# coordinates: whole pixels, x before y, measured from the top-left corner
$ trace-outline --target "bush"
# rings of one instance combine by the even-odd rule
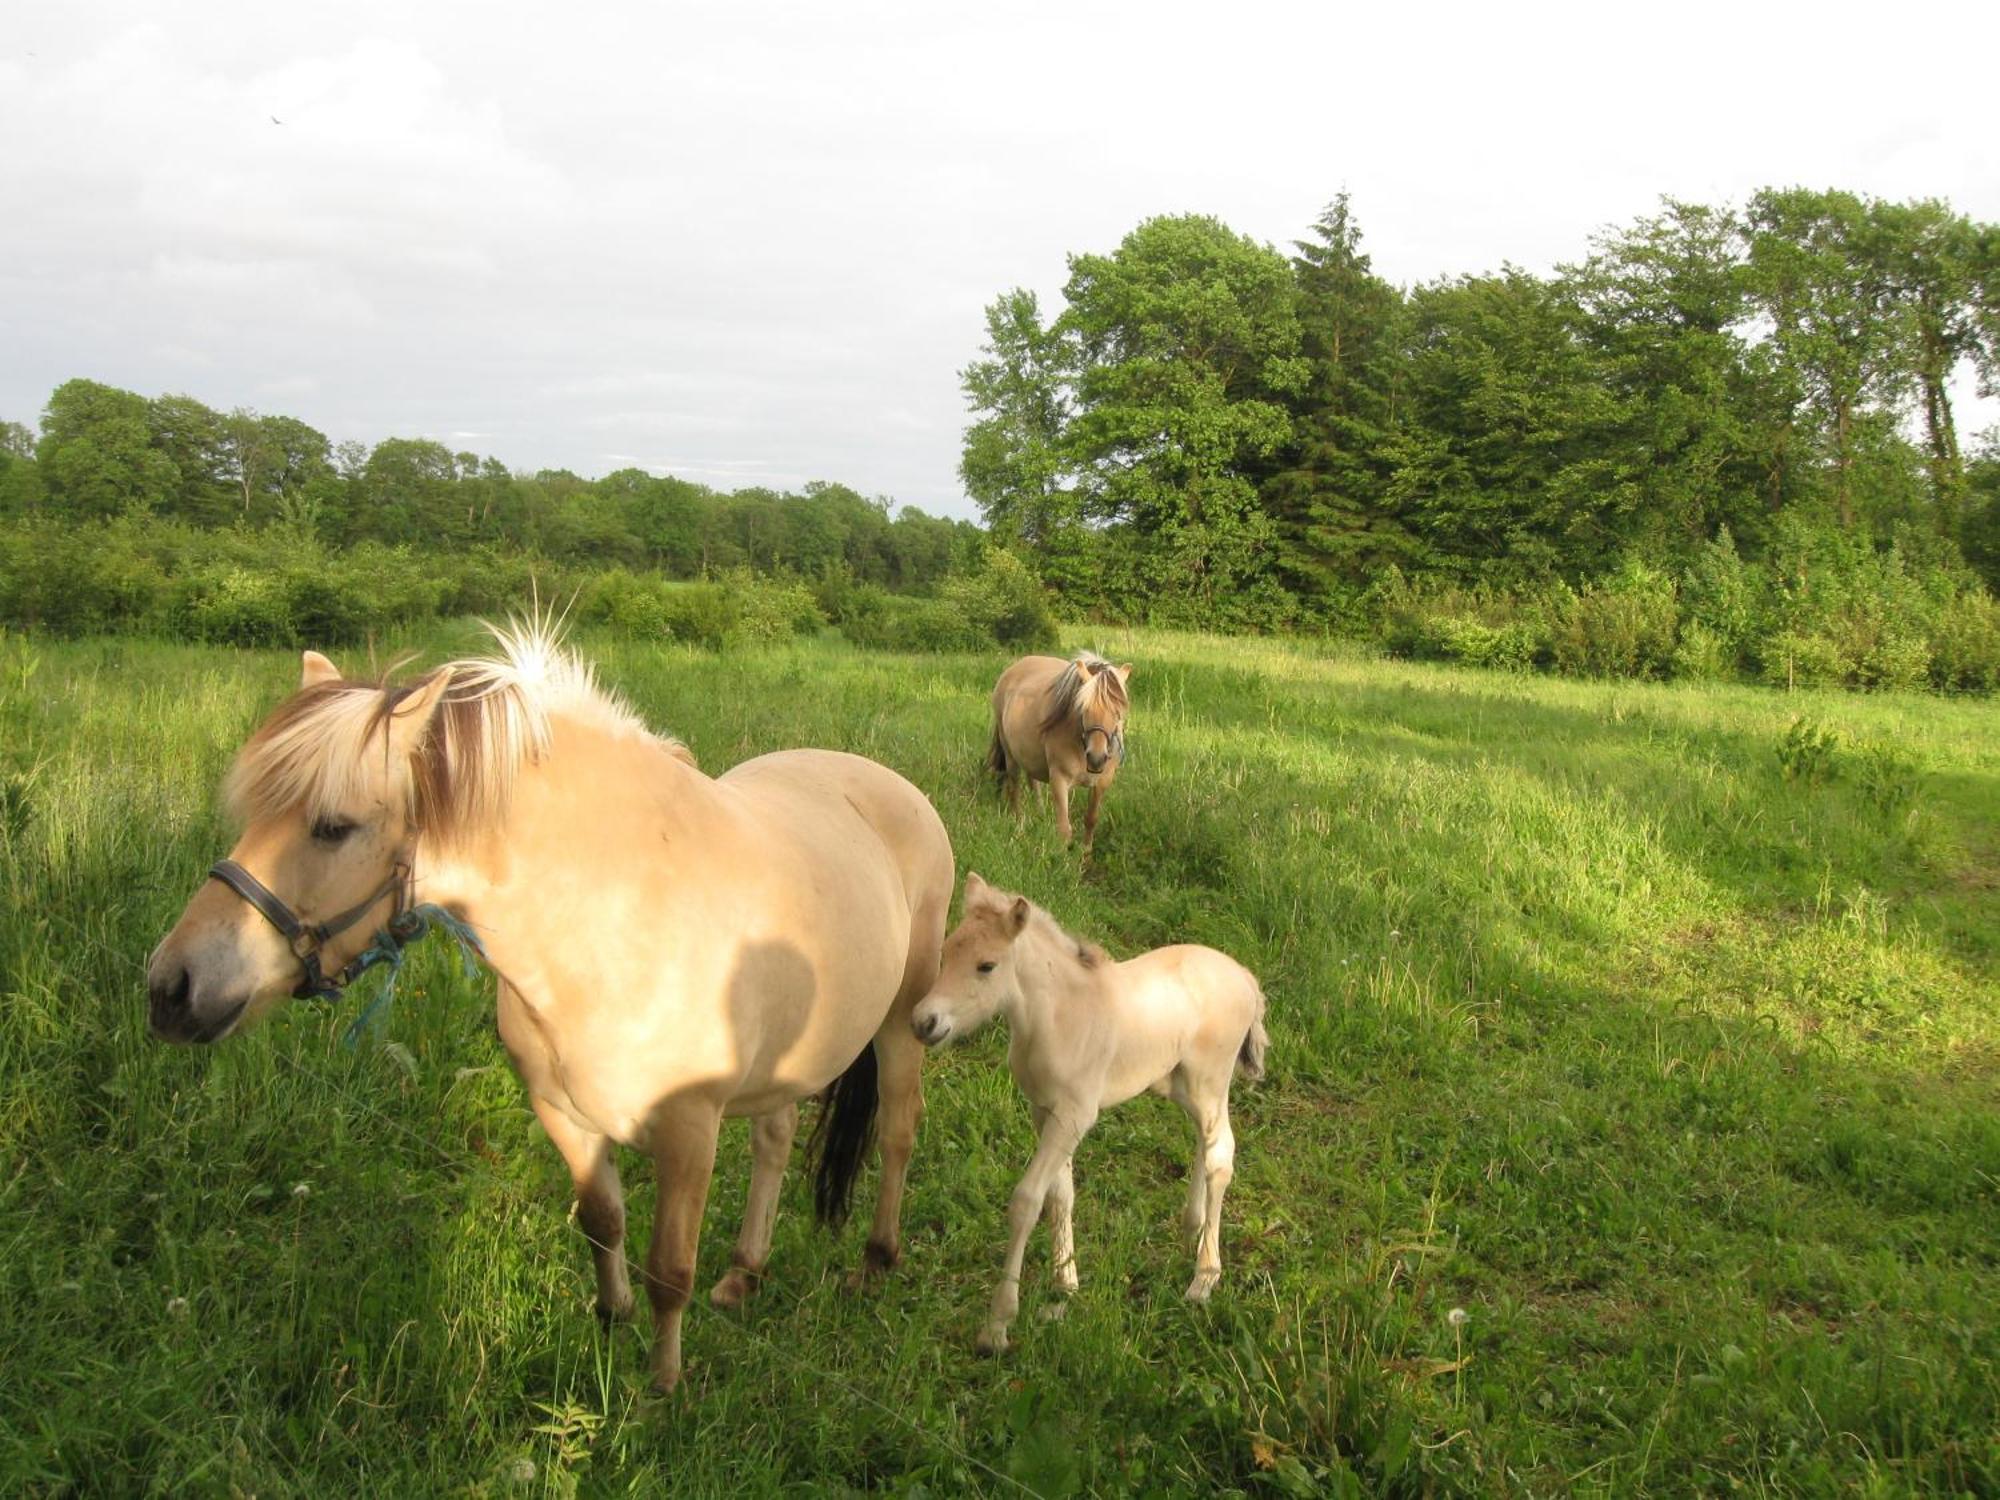
[[[1762,681],[1772,686],[1809,688],[1838,685],[1845,681],[1852,665],[1837,643],[1818,636],[1782,632],[1761,643],[1759,649]]]
[[[998,547],[988,547],[978,571],[947,578],[940,591],[941,602],[959,615],[982,640],[1023,650],[1052,649],[1060,639],[1045,589],[1017,556]]]
[[[1549,635],[1550,654],[1557,670],[1574,675],[1605,677],[1659,677],[1671,671],[1678,632],[1679,608],[1672,582],[1663,574],[1643,564],[1632,561],[1603,584],[1587,585],[1579,594],[1562,588],[1551,596]]]
[[[1702,623],[1690,623],[1683,626],[1672,659],[1672,674],[1676,679],[1692,681],[1721,681],[1733,676],[1736,665],[1735,655],[1723,637]]]
[[[1990,594],[1966,592],[1941,611],[1931,630],[1931,675],[1935,685],[1946,690],[1991,691],[2000,687],[2000,604]]]

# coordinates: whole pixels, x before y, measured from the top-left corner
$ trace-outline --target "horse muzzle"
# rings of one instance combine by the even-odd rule
[[[149,975],[148,1012],[149,1029],[156,1039],[175,1044],[206,1044],[216,1042],[233,1030],[247,1008],[246,999],[198,1010],[192,999],[192,980],[187,968],[176,965],[172,973],[164,975]]]

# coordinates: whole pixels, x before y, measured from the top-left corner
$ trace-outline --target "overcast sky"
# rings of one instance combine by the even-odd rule
[[[939,512],[970,513],[955,473],[964,413],[956,372],[977,355],[985,303],[1021,284],[1057,308],[1067,252],[1109,250],[1145,216],[1202,211],[1286,250],[1344,186],[1380,273],[1401,284],[1513,262],[1538,271],[1581,254],[1592,231],[1651,210],[1660,195],[1736,202],[1761,185],[1838,186],[1894,198],[1940,196],[1979,219],[2000,220],[1992,67],[2000,42],[2000,5],[1334,5],[680,4],[12,3],[0,34],[0,417],[33,421],[54,385],[74,376],[302,417],[337,440],[424,435],[525,468],[566,467],[593,476],[632,464],[725,487],[827,478]],[[1997,419],[1988,406],[1964,412],[1968,431]]]

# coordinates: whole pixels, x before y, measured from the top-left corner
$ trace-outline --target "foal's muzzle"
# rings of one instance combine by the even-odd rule
[[[920,1012],[912,1016],[912,1029],[919,1040],[927,1046],[936,1045],[948,1036],[951,1028],[948,1020],[939,1012]]]

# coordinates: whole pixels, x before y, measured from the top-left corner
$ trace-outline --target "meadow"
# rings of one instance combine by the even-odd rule
[[[1136,663],[1130,754],[1088,865],[1058,846],[1044,812],[1018,830],[979,774],[998,653],[908,657],[817,639],[722,654],[584,637],[604,679],[715,771],[769,748],[827,744],[880,758],[930,793],[967,868],[1028,894],[1118,955],[1177,939],[1221,946],[1260,972],[1270,999],[1270,1077],[1235,1093],[1238,1163],[1223,1223],[1225,1277],[1210,1307],[1190,1308],[1177,1233],[1188,1132],[1171,1104],[1144,1098],[1107,1115],[1077,1155],[1079,1295],[1060,1322],[1038,1232],[1012,1354],[983,1360],[971,1348],[1004,1244],[1004,1202],[1033,1142],[996,1030],[930,1059],[901,1269],[872,1293],[844,1290],[864,1228],[817,1232],[803,1175],[788,1179],[766,1291],[738,1314],[690,1311],[684,1386],[664,1402],[645,1388],[645,1327],[601,1333],[567,1180],[493,1037],[491,987],[433,940],[386,1009],[296,1005],[215,1051],[169,1050],[145,1035],[141,966],[228,838],[215,793],[232,750],[297,678],[293,654],[110,639],[0,642],[0,1492],[45,1495],[1017,1494],[2000,1494],[2000,712],[1991,701],[1561,680],[1383,660],[1342,646],[1072,628],[1068,639]],[[744,1127],[725,1130],[698,1284],[724,1268],[748,1173]],[[408,641],[432,660],[478,646],[463,622]],[[627,1172],[636,1243],[651,1221],[647,1173]]]

